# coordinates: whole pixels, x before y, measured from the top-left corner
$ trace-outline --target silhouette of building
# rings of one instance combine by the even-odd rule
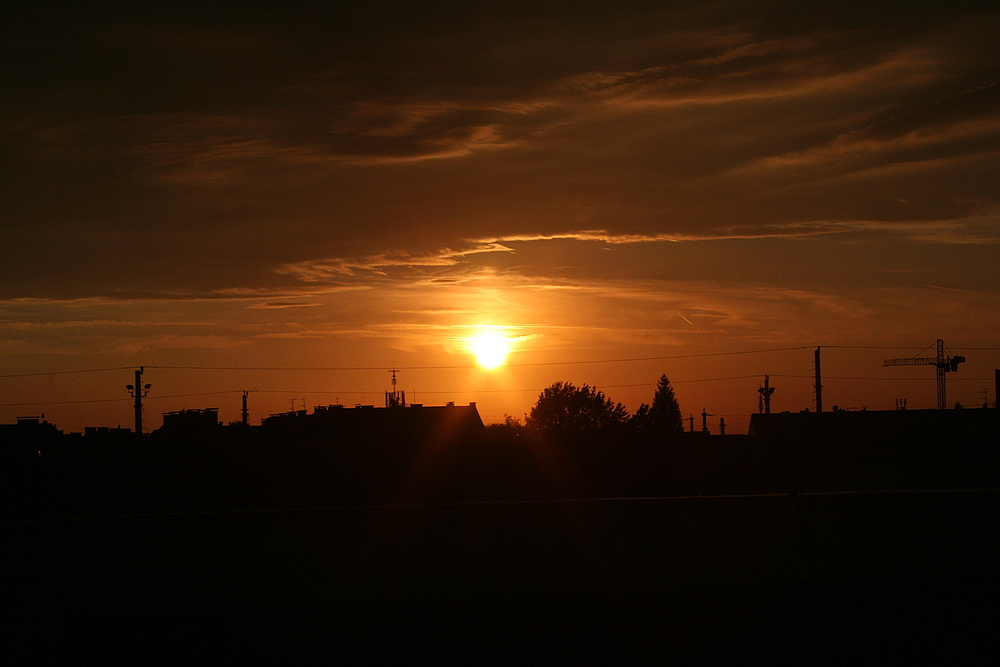
[[[352,408],[336,405],[316,406],[311,413],[301,410],[271,415],[261,421],[262,438],[276,438],[307,437],[341,440],[369,441],[376,440],[390,446],[395,439],[449,439],[483,434],[486,430],[475,404],[427,406],[416,403],[405,407],[397,406],[382,408],[369,405],[358,405]]]
[[[167,432],[177,432],[204,431],[217,429],[220,425],[217,408],[206,408],[204,409],[183,409],[179,411],[164,413],[162,429]]]
[[[761,477],[779,481],[772,486],[820,490],[838,489],[987,488],[995,486],[1000,478],[1000,410],[994,409],[849,411],[752,414],[749,432]]]
[[[35,456],[52,446],[57,445],[62,440],[63,432],[54,425],[44,420],[44,416],[38,417],[17,417],[15,424],[0,424],[0,450],[5,457]]]
[[[857,411],[839,410],[835,407],[832,412],[817,413],[813,412],[758,414],[752,414],[748,433],[759,440],[776,441],[799,441],[806,445],[848,441],[872,444],[903,442],[917,443],[928,442],[978,442],[996,444],[1000,435],[1000,411],[993,409],[967,410],[925,410]]]
[[[119,426],[114,427],[99,426],[85,427],[83,441],[89,445],[117,445],[134,442],[133,433],[132,429]]]

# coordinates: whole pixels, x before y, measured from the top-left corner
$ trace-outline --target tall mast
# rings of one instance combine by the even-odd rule
[[[823,412],[822,393],[821,368],[821,359],[820,361],[821,348],[818,346],[815,351],[814,355],[815,363],[815,392],[816,412],[819,413]]]
[[[134,411],[135,431],[140,437],[143,433],[143,415],[142,398],[147,395],[151,384],[142,384],[142,377],[144,368],[140,366],[135,372],[135,385],[126,385],[127,389],[134,398]]]

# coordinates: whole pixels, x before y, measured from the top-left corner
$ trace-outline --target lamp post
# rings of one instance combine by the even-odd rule
[[[134,398],[134,408],[135,430],[136,434],[141,436],[143,432],[142,400],[147,394],[152,384],[142,384],[143,367],[140,367],[135,373],[135,385],[126,385],[126,388]]]

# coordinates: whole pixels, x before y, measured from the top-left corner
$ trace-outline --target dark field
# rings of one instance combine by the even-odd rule
[[[518,452],[486,444],[473,455],[413,450],[334,460],[325,449],[275,457],[264,451],[236,460],[220,453],[188,457],[171,452],[130,459],[94,459],[8,471],[4,530],[6,626],[16,640],[45,651],[184,653],[212,649],[277,659],[337,654],[366,656],[443,654],[463,658],[513,656],[642,658],[657,655],[684,660],[781,658],[820,663],[831,656],[895,662],[910,658],[974,656],[994,645],[997,621],[1000,494],[987,489],[947,488],[925,475],[923,487],[820,488],[786,487],[789,466],[802,472],[810,463],[801,457],[768,477],[741,440],[744,456],[733,465],[694,466],[682,452],[639,456],[641,465],[610,465],[621,457],[518,445]],[[945,481],[962,481],[951,468]]]

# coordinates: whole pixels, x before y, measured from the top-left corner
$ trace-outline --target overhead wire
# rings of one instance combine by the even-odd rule
[[[127,370],[133,370],[140,367],[138,365],[134,366],[114,367],[105,368],[56,371],[9,374],[0,375],[0,379],[10,378],[31,377],[58,375],[77,374]]]
[[[305,389],[288,390],[268,389],[231,389],[208,392],[146,396],[146,401],[152,401],[192,397],[233,394],[238,394],[242,392],[305,395],[336,395],[355,396],[378,395],[383,390],[327,390]],[[47,405],[63,405],[96,403],[131,402],[131,398],[122,398],[92,399],[0,403],[0,407],[21,407]],[[421,390],[420,394],[491,394],[514,393],[539,393],[544,388],[521,388],[519,389],[443,390]],[[824,376],[824,381],[830,380],[926,382],[926,378]],[[671,385],[764,378],[765,374],[679,380],[672,380]],[[657,386],[655,382],[594,386],[599,389],[613,389]],[[814,375],[768,374],[772,378],[814,380]],[[953,378],[953,381],[983,382],[992,381],[992,378]]]
[[[382,371],[386,369],[382,366],[332,366],[328,367],[314,366],[285,367],[269,366],[205,366],[183,365],[141,365],[137,364],[132,366],[77,370],[38,372],[0,375],[0,379],[20,377],[34,377],[66,374],[129,370],[140,368],[168,370],[260,371],[308,371],[327,372],[350,371]],[[812,349],[813,345],[755,350],[641,357],[572,361],[560,361],[517,363],[504,364],[509,367],[521,367],[618,363],[726,356],[775,352],[806,349]],[[463,364],[461,365],[441,365],[401,366],[396,370],[443,370],[476,368],[478,364]]]
[[[382,366],[325,367],[207,366],[153,365],[133,365],[112,367],[9,374],[0,374],[0,379],[93,373],[140,369],[183,370],[305,372],[385,371]],[[892,346],[811,345],[738,351],[574,361],[556,361],[505,364],[509,367],[534,367],[642,362],[743,355],[811,349],[818,347],[848,349],[878,349],[882,350],[927,349],[914,347]],[[0,403],[2,407],[122,402],[132,400],[128,398],[111,398],[107,399],[83,399],[79,400]],[[364,395],[381,393],[377,391],[254,390],[255,393],[331,394],[344,395]],[[833,376],[824,376],[824,380],[891,381],[905,381],[924,382],[925,378]],[[675,380],[671,384],[680,384],[762,378],[764,374]],[[146,400],[158,400],[237,393],[244,390],[221,390],[221,391],[151,396]],[[476,368],[476,364],[452,365],[402,366],[396,370],[446,370]],[[532,389],[508,389],[474,390],[460,392],[465,394],[508,393],[530,393],[543,391],[533,387]],[[608,389],[656,386],[654,382],[636,384],[600,385]],[[813,375],[769,374],[773,378],[812,379]],[[420,394],[454,394],[457,390],[439,391],[427,390]],[[953,381],[989,381],[993,378],[957,378]],[[995,351],[1000,349],[995,347],[963,348],[963,350]]]
[[[379,371],[386,370],[383,366],[208,366],[182,365],[136,365],[130,366],[9,374],[0,374],[0,379],[130,370],[141,368],[164,370],[191,370],[295,372],[301,371],[320,372]],[[930,349],[905,346],[802,345],[797,346],[751,350],[674,355],[570,361],[556,361],[513,363],[504,364],[508,367],[533,367],[657,361],[744,355],[822,348],[902,350],[913,349]],[[478,364],[461,364],[459,365],[437,365],[401,366],[396,370],[450,370],[476,368]],[[990,351],[1000,350],[998,347],[979,347],[975,348],[961,348],[965,350]],[[795,377],[787,376],[771,375],[775,377]],[[689,382],[712,380],[689,380]]]
[[[508,367],[530,367],[639,362],[740,355],[810,349],[814,346],[797,346],[791,347],[740,351],[625,358],[572,361],[561,361],[510,363],[504,365]],[[385,370],[383,366],[373,367],[236,367],[214,366],[180,366],[148,365],[144,368],[155,369],[192,370],[228,370],[251,371],[318,371],[325,372],[348,371],[364,371]],[[477,368],[478,364],[454,365],[399,366],[396,370],[447,370]]]

